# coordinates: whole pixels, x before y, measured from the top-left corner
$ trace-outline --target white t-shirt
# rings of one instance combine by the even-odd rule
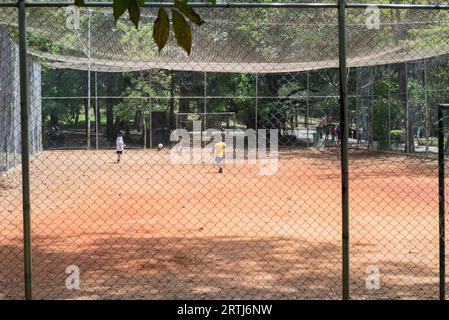
[[[123,137],[119,136],[118,138],[117,136],[116,145],[116,150],[119,151],[124,151],[124,144]]]

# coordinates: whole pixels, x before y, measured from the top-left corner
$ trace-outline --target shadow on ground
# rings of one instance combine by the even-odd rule
[[[340,246],[329,243],[311,244],[304,240],[288,238],[254,239],[242,239],[229,237],[155,238],[136,239],[129,237],[117,237],[112,234],[95,234],[91,239],[97,239],[88,245],[89,249],[77,248],[72,251],[59,251],[57,243],[53,246],[39,244],[42,239],[34,237],[33,258],[33,276],[34,298],[39,299],[339,299],[341,288],[341,269]],[[381,262],[385,277],[380,290],[370,291],[365,289],[366,275],[354,273],[352,279],[352,297],[356,299],[403,298],[416,299],[437,298],[438,288],[435,270],[422,265],[407,263],[397,263]],[[0,261],[8,261],[8,268],[3,268],[0,283],[0,296],[4,299],[23,299],[22,270],[22,246],[0,246]],[[80,269],[81,290],[68,290],[65,285],[68,275],[65,271],[68,265],[77,265]],[[362,252],[352,252],[356,255]]]

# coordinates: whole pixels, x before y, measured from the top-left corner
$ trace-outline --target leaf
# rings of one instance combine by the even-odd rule
[[[140,8],[138,2],[137,4],[137,0],[133,0],[128,7],[128,12],[131,20],[135,26],[137,29],[138,27],[138,26],[140,18]]]
[[[159,52],[159,54],[166,44],[168,40],[170,31],[170,24],[169,17],[166,10],[165,9],[161,7],[158,12],[158,16],[154,24],[153,34],[153,38],[156,43],[158,47]]]
[[[113,15],[116,22],[124,13],[129,6],[130,2],[129,0],[114,0],[113,3]]]
[[[217,1],[215,0],[209,0],[210,3],[214,6],[215,6]]]
[[[85,6],[85,0],[75,0],[74,4],[79,7],[81,7]]]
[[[190,55],[192,43],[192,37],[191,30],[190,26],[184,18],[183,15],[176,10],[172,10],[173,26],[174,31],[177,42],[177,44],[181,47]]]
[[[189,7],[190,6],[186,2],[178,0],[174,0],[174,6],[188,18],[193,22],[198,25],[201,26],[205,21],[195,12],[193,8]]]

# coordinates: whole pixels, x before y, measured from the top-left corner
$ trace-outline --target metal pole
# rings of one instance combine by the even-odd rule
[[[91,133],[90,122],[90,118],[91,96],[91,15],[92,11],[90,9],[86,12],[88,12],[88,104],[86,112],[87,135],[87,147],[89,150],[91,146],[90,143],[90,137]]]
[[[438,104],[438,160],[439,168],[438,172],[439,182],[439,296],[440,300],[445,300],[445,169],[444,140],[444,124],[443,109],[449,109],[449,104]]]
[[[204,132],[207,128],[207,121],[206,117],[207,111],[207,103],[206,99],[207,91],[207,75],[205,71],[204,73],[204,106],[203,110],[204,114]]]
[[[257,136],[258,124],[258,107],[259,101],[258,92],[259,94],[258,87],[258,74],[256,74],[255,77],[255,128],[256,134]],[[234,126],[235,128],[235,123]]]
[[[143,136],[143,145],[144,143],[143,149],[146,150],[146,144],[147,140],[146,133],[146,123],[144,119],[143,122],[143,131],[144,129]],[[143,109],[143,118],[145,118],[145,112]]]
[[[306,132],[306,146],[308,149],[309,145],[309,124],[308,126],[309,118],[309,71],[307,71],[306,74],[306,84],[307,88],[306,89],[307,93],[306,98],[306,113],[305,118]]]
[[[369,138],[369,149],[373,149],[374,147],[373,141],[374,127],[374,113],[373,109],[374,97],[374,88],[375,76],[374,71],[372,66],[370,69],[370,77],[371,83],[369,88],[370,90],[370,113]]]
[[[207,74],[208,73],[204,72],[204,90],[203,94],[204,92],[203,99],[204,97],[203,104],[203,112],[206,113],[207,113],[207,103],[206,99],[207,91]]]
[[[358,136],[359,132],[359,127],[361,126],[362,122],[363,114],[359,109],[360,105],[359,98],[359,68],[355,68],[355,88],[356,86],[355,93],[355,115],[353,120],[352,120],[355,124],[355,135],[353,131],[351,131],[352,135],[351,136],[352,139],[356,138],[357,146],[357,148],[359,144],[359,140]]]
[[[424,62],[424,68],[425,96],[425,104],[426,108],[425,113],[425,125],[426,145],[426,154],[428,154],[429,150],[429,112],[428,93],[428,88],[427,69],[427,64],[425,59]]]
[[[349,247],[349,188],[348,165],[348,115],[347,86],[346,39],[345,0],[338,0],[338,23],[339,45],[339,66],[340,100],[340,112],[342,139],[341,146],[341,152],[342,206],[342,298],[347,301],[350,297]]]
[[[10,149],[8,147],[8,135],[4,130],[4,137],[2,137],[2,140],[6,142],[5,143],[4,147],[6,151],[5,154],[5,168],[8,169],[9,169],[9,161],[8,157]],[[14,153],[13,151],[14,156],[13,159],[14,159],[14,163],[16,163],[16,158],[15,153],[16,155],[15,149],[16,151],[16,144],[14,140],[10,140],[11,145],[14,149]],[[12,114],[12,120],[13,130],[15,130],[15,117],[13,113]],[[5,116],[4,119],[3,128],[7,128],[7,116]]]
[[[206,97],[207,93],[207,74],[208,73],[204,72],[204,113],[204,130],[202,130],[201,135],[201,146],[203,146],[203,140],[204,142],[204,147],[206,143],[205,141],[206,141],[205,137],[207,128],[207,101]]]
[[[95,102],[96,126],[96,150],[100,149],[99,148],[99,124],[101,120],[100,117],[98,105],[98,80],[97,73],[95,70]]]
[[[409,101],[408,92],[409,94],[408,85],[408,63],[406,60],[405,65],[405,97],[406,101],[405,110],[405,140],[406,138],[405,145],[405,151],[406,153],[410,153],[412,149],[411,150],[410,141],[410,122],[409,105]]]
[[[149,74],[149,113],[149,134],[150,148],[154,147],[153,146],[152,131],[152,91],[152,69]]]
[[[143,73],[141,70],[140,74],[141,88],[141,98],[142,96],[141,103],[142,118],[143,124],[143,145],[144,143],[143,149],[146,150],[146,139],[147,141],[146,133],[146,129],[145,112],[145,108],[143,96],[144,94],[144,80]]]
[[[149,113],[150,111],[149,120],[149,137],[150,143],[150,147],[151,149],[153,145],[152,136],[152,100],[150,96],[149,105],[150,108]]]
[[[28,98],[28,81],[27,58],[27,50],[26,19],[25,0],[19,0],[18,16],[19,26],[19,52],[20,74],[20,96],[21,118],[21,146],[22,168],[22,186],[23,208],[23,218],[24,262],[25,299],[32,300],[32,259],[31,236],[31,223],[30,184],[29,144],[29,112],[28,107],[29,103]]]
[[[388,76],[388,150],[391,150],[391,92],[390,88],[391,80],[391,75],[390,64],[388,64],[388,72],[387,70]]]

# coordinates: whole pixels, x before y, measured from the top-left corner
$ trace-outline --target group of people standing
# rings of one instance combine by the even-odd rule
[[[333,123],[332,116],[324,116],[321,120],[318,127],[317,126],[317,131],[320,135],[320,139],[324,139],[326,141],[337,142],[337,143],[341,141],[341,128],[340,123]],[[362,143],[363,138],[364,134],[364,130],[362,126],[358,126],[354,123],[352,123],[349,129],[349,139],[356,139],[358,144]]]
[[[363,127],[359,126],[355,126],[357,125],[354,123],[352,123],[349,133],[349,138],[356,139],[357,139],[357,143],[359,144],[362,142],[363,134],[364,132]]]
[[[341,139],[341,131],[340,124],[338,123],[336,124],[332,122],[332,116],[326,116],[324,117],[323,117],[318,127],[317,126],[317,131],[320,135],[320,138],[326,140],[326,141],[339,142]]]

